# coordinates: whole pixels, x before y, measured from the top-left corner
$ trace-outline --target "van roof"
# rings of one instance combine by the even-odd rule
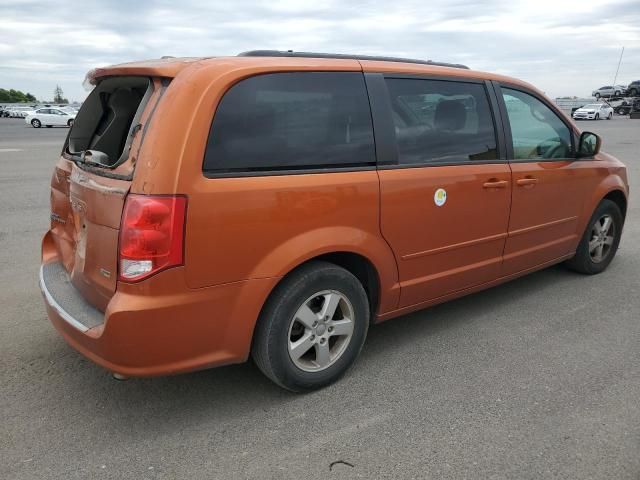
[[[169,57],[118,64],[94,69],[87,74],[87,79],[91,84],[101,77],[121,75],[141,75],[174,78],[183,70],[198,63],[204,66],[223,62],[231,67],[278,67],[291,68],[302,67],[306,69],[315,67],[319,68],[340,66],[351,67],[358,62],[364,72],[392,72],[412,74],[427,74],[504,81],[518,85],[523,85],[536,90],[532,85],[517,79],[497,74],[473,70],[464,65],[458,64],[392,57],[285,51],[269,50],[256,50],[241,53],[237,56],[225,57]]]

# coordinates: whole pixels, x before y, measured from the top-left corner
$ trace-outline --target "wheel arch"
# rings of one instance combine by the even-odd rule
[[[624,220],[626,218],[627,206],[628,202],[627,201],[627,197],[621,189],[615,189],[608,192],[601,200],[609,200],[614,202],[620,209]]]

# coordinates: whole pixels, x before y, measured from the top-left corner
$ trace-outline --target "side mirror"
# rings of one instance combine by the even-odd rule
[[[591,157],[599,153],[601,147],[602,141],[601,137],[591,132],[583,132],[580,136],[577,154],[577,158]]]

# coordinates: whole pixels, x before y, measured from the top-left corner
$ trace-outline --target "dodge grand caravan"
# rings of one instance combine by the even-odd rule
[[[618,248],[627,206],[628,185],[624,164],[600,150],[600,137],[583,132],[537,89],[521,81],[455,65],[404,59],[254,50],[231,58],[184,58],[130,63],[94,70],[87,77],[94,87],[78,114],[53,173],[51,183],[51,226],[43,240],[40,282],[50,320],[69,344],[93,361],[121,377],[165,375],[246,361],[250,355],[265,375],[283,387],[297,392],[320,387],[337,379],[358,357],[370,325],[489,287],[560,262],[583,274],[597,274],[607,268]]]

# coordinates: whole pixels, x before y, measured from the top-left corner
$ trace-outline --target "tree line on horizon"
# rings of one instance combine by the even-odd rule
[[[33,103],[38,101],[35,96],[30,93],[25,93],[19,90],[0,88],[0,102],[5,103]],[[62,88],[57,84],[54,92],[53,103],[60,104],[69,103],[68,99],[64,98],[64,94]]]

